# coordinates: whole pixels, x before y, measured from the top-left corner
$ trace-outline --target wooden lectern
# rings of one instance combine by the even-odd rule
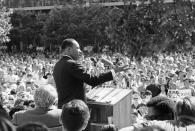
[[[100,131],[102,126],[106,125],[107,124],[113,124],[119,129],[129,126],[132,122],[132,119],[130,115],[132,111],[131,106],[131,102],[132,90],[128,89],[110,88],[94,88],[86,94],[88,99],[88,105],[91,111],[91,130],[94,131]]]

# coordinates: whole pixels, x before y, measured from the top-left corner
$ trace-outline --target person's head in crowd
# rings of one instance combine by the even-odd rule
[[[33,75],[29,73],[30,74],[27,74],[26,80],[27,82],[31,82],[33,77]]]
[[[177,89],[177,87],[175,83],[174,84],[173,80],[169,79],[167,82],[166,88],[169,89]]]
[[[151,91],[152,93],[152,97],[158,96],[161,92],[161,90],[160,85],[156,84],[151,84],[147,86],[146,89],[147,90]]]
[[[118,130],[115,125],[111,124],[107,124],[109,125],[104,125],[101,129],[101,131],[118,131]]]
[[[15,101],[14,96],[10,95],[9,94],[8,99],[11,105],[14,105]]]
[[[67,39],[63,40],[61,47],[61,51],[62,53],[60,54],[65,55],[67,55],[71,57],[75,60],[79,60],[80,59],[82,55],[82,51],[81,51],[79,43],[75,40],[73,39]]]
[[[16,99],[14,105],[14,107],[21,106],[23,106],[24,100],[22,99]]]
[[[141,105],[141,97],[139,92],[134,91],[132,94],[132,105],[136,108],[140,103]]]
[[[144,90],[146,91],[142,91],[141,93],[142,95],[142,99],[145,100],[143,101],[147,103],[152,97],[152,92],[148,90]]]
[[[25,83],[20,83],[20,86],[19,84],[17,88],[16,89],[17,94],[19,92],[25,91],[26,86]]]
[[[158,96],[151,98],[151,100],[146,104],[148,108],[148,116],[147,114],[146,119],[151,120],[172,120],[174,119],[175,105],[174,101],[168,98],[169,97],[161,96]]]
[[[49,131],[49,130],[46,125],[34,122],[31,122],[24,124],[17,127],[17,131]]]
[[[10,94],[11,95],[15,96],[17,93],[16,94],[16,89],[11,89]]]
[[[25,70],[26,74],[30,74],[32,71],[33,70],[29,67],[25,68]]]
[[[150,82],[151,84],[155,84],[156,82],[156,78],[152,75],[150,78]]]
[[[14,74],[13,73],[12,69],[10,68],[8,68],[7,73],[10,75]]]
[[[73,100],[63,105],[61,117],[61,120],[63,127],[66,131],[80,131],[85,129],[88,123],[89,117],[90,119],[90,114],[88,106],[82,101],[80,100]]]
[[[158,84],[162,85],[165,84],[165,79],[163,77],[159,77],[158,80]]]
[[[0,131],[16,131],[16,129],[12,123],[7,119],[1,116],[0,117]]]
[[[179,79],[181,80],[185,79],[186,75],[183,71],[179,71],[178,74]]]
[[[184,84],[185,87],[188,88],[190,87],[190,84],[191,80],[187,78],[183,80]]]
[[[36,107],[41,108],[49,109],[54,103],[57,97],[57,93],[55,88],[51,85],[47,85],[43,86],[39,88],[36,89],[34,95],[34,100]]]
[[[27,110],[35,108],[35,104],[33,100],[25,100],[23,106],[24,104],[25,109],[27,109]]]
[[[26,95],[25,97],[26,93],[26,91],[19,91],[21,92],[17,92],[17,99],[21,99],[21,100],[25,99]]]
[[[148,126],[150,127],[145,127],[137,131],[165,131],[165,130],[158,126]]]
[[[8,90],[9,84],[7,83],[3,83],[3,85],[1,87],[1,92],[6,92],[7,88]]]
[[[178,101],[177,100],[176,109],[176,118],[181,125],[181,126],[185,126],[193,124],[195,124],[195,97],[186,97],[182,99]]]
[[[191,74],[193,73],[192,70],[193,69],[189,66],[185,68],[186,73]]]
[[[146,83],[147,79],[147,77],[142,75],[141,76],[140,82],[144,85]]]

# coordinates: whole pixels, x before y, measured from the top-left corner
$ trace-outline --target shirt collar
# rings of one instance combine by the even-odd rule
[[[65,57],[73,60],[73,58],[71,56],[67,55],[62,55],[62,59],[63,58]]]

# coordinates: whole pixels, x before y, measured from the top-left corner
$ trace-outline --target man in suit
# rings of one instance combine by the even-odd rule
[[[54,68],[53,74],[58,94],[58,108],[62,108],[62,105],[74,99],[78,99],[82,100],[86,102],[84,83],[86,83],[89,85],[94,87],[108,81],[113,80],[115,73],[123,71],[127,71],[129,69],[127,66],[119,67],[114,67],[114,69],[106,73],[103,73],[96,76],[87,73],[82,65],[77,62],[81,57],[82,56],[82,52],[79,45],[77,41],[73,39],[66,39],[62,42],[61,49],[61,53],[62,57],[56,64]]]

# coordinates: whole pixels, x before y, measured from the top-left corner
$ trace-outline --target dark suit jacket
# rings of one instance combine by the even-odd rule
[[[113,80],[113,76],[111,71],[106,73],[100,74],[97,76],[93,76],[87,73],[84,68],[81,64],[79,64],[70,57],[68,56],[63,56],[56,64],[54,68],[53,74],[56,85],[57,90],[58,94],[58,108],[62,108],[62,105],[74,99],[78,99],[82,100],[86,102],[84,84],[84,82],[94,87],[108,81]]]
[[[13,117],[12,122],[15,126],[18,126],[25,123],[30,122],[38,122],[44,124],[49,128],[61,126],[60,122],[59,121],[61,114],[61,109],[53,109],[46,111],[40,109],[40,108],[36,108],[32,110],[30,110],[20,111],[15,113]]]

